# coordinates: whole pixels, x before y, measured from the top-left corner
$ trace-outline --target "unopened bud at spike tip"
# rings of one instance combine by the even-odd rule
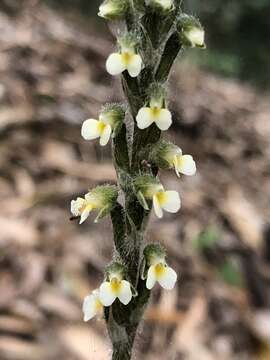
[[[107,19],[108,20],[122,20],[125,16],[127,12],[129,7],[129,3],[128,0],[105,0],[100,6],[98,15],[103,18]]]
[[[193,16],[185,14],[181,14],[178,19],[177,26],[180,36],[181,39],[184,46],[193,48],[196,47],[200,48],[204,48],[206,47],[205,42],[205,33],[200,21]]]

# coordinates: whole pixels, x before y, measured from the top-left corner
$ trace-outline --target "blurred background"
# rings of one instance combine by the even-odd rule
[[[87,118],[95,116],[104,102],[122,100],[120,81],[106,74],[103,63],[115,44],[104,22],[96,16],[99,0],[0,0],[0,7],[0,221],[0,360],[66,360],[109,359],[110,348],[103,322],[94,320],[87,324],[82,323],[81,305],[85,295],[98,286],[103,277],[103,268],[112,255],[112,238],[110,220],[106,219],[96,225],[89,220],[82,226],[69,221],[69,205],[71,200],[96,184],[115,181],[109,146],[101,149],[95,142],[84,142],[80,135],[81,124]],[[199,16],[206,29],[208,50],[204,51],[188,50],[175,65],[171,80],[170,105],[174,112],[174,123],[168,136],[186,152],[193,154],[199,170],[195,177],[177,179],[172,172],[162,172],[161,177],[167,188],[178,190],[182,198],[182,211],[159,222],[153,215],[146,237],[148,241],[158,241],[166,245],[170,265],[179,273],[179,284],[171,293],[156,288],[140,330],[136,346],[137,359],[150,360],[265,360],[270,359],[270,229],[269,224],[270,176],[270,98],[269,94],[270,80],[270,0],[223,1],[219,0],[185,0],[184,10]]]

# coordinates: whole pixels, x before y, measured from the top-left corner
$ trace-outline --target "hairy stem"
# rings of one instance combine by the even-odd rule
[[[143,19],[144,24],[139,29],[135,20],[136,14],[128,13],[127,24],[128,30],[141,31],[141,45],[143,56],[144,68],[138,78],[131,78],[127,72],[122,73],[122,87],[129,106],[129,111],[132,118],[133,134],[129,133],[129,128],[124,125],[113,141],[113,157],[120,190],[121,189],[123,205],[117,204],[111,213],[111,217],[113,225],[115,249],[114,258],[121,261],[126,266],[128,278],[138,293],[127,306],[122,305],[118,300],[114,302],[110,309],[104,310],[109,334],[113,347],[112,360],[130,360],[132,356],[132,350],[137,331],[150,295],[145,286],[145,282],[140,277],[144,239],[144,234],[150,211],[145,210],[138,201],[132,185],[134,178],[142,172],[149,171],[156,176],[157,170],[143,168],[143,161],[150,144],[156,143],[160,138],[161,132],[155,124],[145,130],[140,130],[136,125],[136,116],[140,108],[145,105],[147,98],[147,92],[151,84],[156,81],[163,82],[167,81],[173,63],[181,48],[179,37],[174,31],[171,35],[170,29],[174,26],[175,14],[164,18],[149,12]],[[133,0],[133,11],[142,7],[144,2],[140,0]],[[160,56],[156,50],[160,45],[163,50]],[[158,34],[156,32],[156,24],[162,25]],[[128,143],[127,137],[132,137],[132,143]]]

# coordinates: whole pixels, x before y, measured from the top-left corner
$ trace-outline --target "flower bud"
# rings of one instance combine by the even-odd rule
[[[190,15],[185,14],[181,14],[178,20],[178,24],[177,25],[183,45],[187,47],[194,47],[205,48],[205,33],[203,28],[198,19]]]
[[[90,214],[90,212],[95,210],[99,210],[98,214],[95,220],[95,222],[107,215],[108,215],[113,208],[116,202],[118,195],[117,187],[110,185],[102,185],[104,186],[99,186],[95,188],[86,194],[84,198],[79,198],[71,201],[71,210],[72,214],[76,217],[80,217],[80,225],[87,219]]]
[[[154,8],[158,10],[168,11],[172,9],[173,7],[173,0],[149,0],[148,2],[150,7]]]
[[[98,15],[103,18],[110,20],[121,20],[125,15],[128,9],[129,4],[128,0],[105,0],[100,6]]]

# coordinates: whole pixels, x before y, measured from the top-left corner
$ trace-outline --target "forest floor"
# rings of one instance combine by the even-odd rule
[[[83,324],[81,306],[84,296],[97,287],[103,277],[102,270],[112,254],[112,238],[110,221],[106,219],[98,224],[88,221],[82,226],[70,221],[69,205],[71,200],[96,184],[115,181],[109,146],[102,150],[96,143],[85,142],[79,134],[82,121],[96,114],[104,102],[122,100],[119,79],[113,79],[106,74],[104,67],[106,57],[112,49],[112,43],[93,28],[86,29],[78,22],[72,22],[36,1],[25,1],[22,7],[15,1],[3,1],[0,5],[0,176],[0,360],[66,360],[109,359],[109,345],[102,320]],[[162,222],[152,216],[146,240],[162,242],[168,250],[168,261],[179,274],[178,287],[171,292],[165,292],[156,287],[137,340],[136,358],[144,360],[254,360],[270,360],[270,226],[270,180],[270,96],[231,80],[226,80],[191,67],[184,63],[176,64],[171,80],[171,107],[174,111],[174,124],[169,135],[186,153],[191,153],[197,161],[198,172],[195,177],[177,179],[172,172],[162,172],[161,177],[167,188],[179,190],[182,200],[182,211],[176,215],[166,216]]]

